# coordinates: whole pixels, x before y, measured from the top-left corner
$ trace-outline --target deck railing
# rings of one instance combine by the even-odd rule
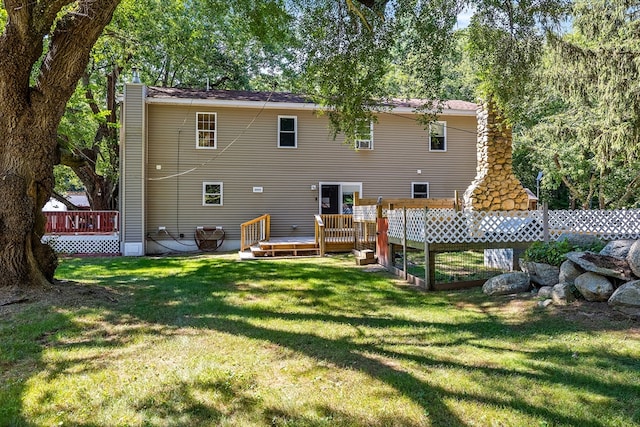
[[[315,215],[316,221],[316,241],[321,247],[321,252],[328,251],[337,251],[350,250],[355,248],[355,238],[353,220],[352,214],[322,214]]]
[[[353,214],[323,214],[321,215],[325,228],[325,238],[327,242],[336,243],[349,243],[354,241],[353,224]]]
[[[261,241],[269,240],[270,236],[270,214],[266,214],[242,224],[241,225],[241,252],[247,249]]]
[[[325,225],[323,219],[321,215],[314,215],[315,221],[315,243],[319,246],[320,250],[319,256],[324,256],[326,247],[325,230]]]
[[[119,226],[118,211],[62,211],[60,212],[43,212],[47,221],[45,230],[46,234],[66,235],[75,234],[109,234],[118,232]]]

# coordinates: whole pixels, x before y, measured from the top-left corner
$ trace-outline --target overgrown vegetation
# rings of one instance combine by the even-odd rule
[[[355,268],[352,257],[238,262],[235,255],[212,255],[195,257],[62,259],[56,293],[15,313],[0,315],[0,425],[255,426],[458,426],[478,425],[631,426],[640,424],[640,341],[636,323],[612,317],[576,317],[569,322],[561,308],[540,311],[533,300],[487,299],[479,290],[425,293],[403,285],[386,275]],[[13,304],[0,310],[19,309]],[[66,295],[72,300],[53,300]]]
[[[604,248],[605,244],[599,240],[595,240],[588,242],[577,243],[567,239],[560,240],[547,243],[541,242],[534,242],[525,252],[523,256],[524,260],[533,262],[544,263],[556,266],[560,266],[566,259],[566,254],[573,251],[585,251],[598,252]]]

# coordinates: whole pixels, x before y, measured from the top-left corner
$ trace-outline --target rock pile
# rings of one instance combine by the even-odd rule
[[[529,291],[533,287],[544,300],[539,303],[545,307],[551,304],[562,305],[572,302],[577,296],[590,301],[607,301],[610,307],[631,317],[640,319],[640,240],[617,240],[608,243],[600,253],[588,252],[572,252],[566,255],[567,260],[558,268],[553,266],[521,260],[520,264],[524,273],[507,273],[488,280],[482,288],[487,295],[498,295]]]

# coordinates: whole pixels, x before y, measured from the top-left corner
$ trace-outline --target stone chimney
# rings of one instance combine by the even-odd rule
[[[465,209],[486,211],[507,210],[528,210],[528,196],[520,182],[513,173],[512,162],[512,131],[510,127],[501,115],[499,110],[493,101],[490,100],[479,105],[477,113],[478,128],[477,145],[477,174],[474,180],[464,193],[464,199]]]

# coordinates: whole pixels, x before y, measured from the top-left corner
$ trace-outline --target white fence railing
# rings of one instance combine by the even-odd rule
[[[377,205],[364,205],[362,206],[353,206],[353,220],[360,222],[375,222],[377,218]]]
[[[542,210],[528,211],[495,211],[489,212],[467,211],[458,211],[447,209],[399,209],[387,211],[389,237],[429,243],[469,243],[492,242],[521,242],[544,241],[546,234],[550,240],[556,240],[563,235],[572,234],[587,234],[607,240],[620,239],[640,239],[640,209],[634,209],[609,211],[601,210],[566,210],[548,211],[546,215]]]

